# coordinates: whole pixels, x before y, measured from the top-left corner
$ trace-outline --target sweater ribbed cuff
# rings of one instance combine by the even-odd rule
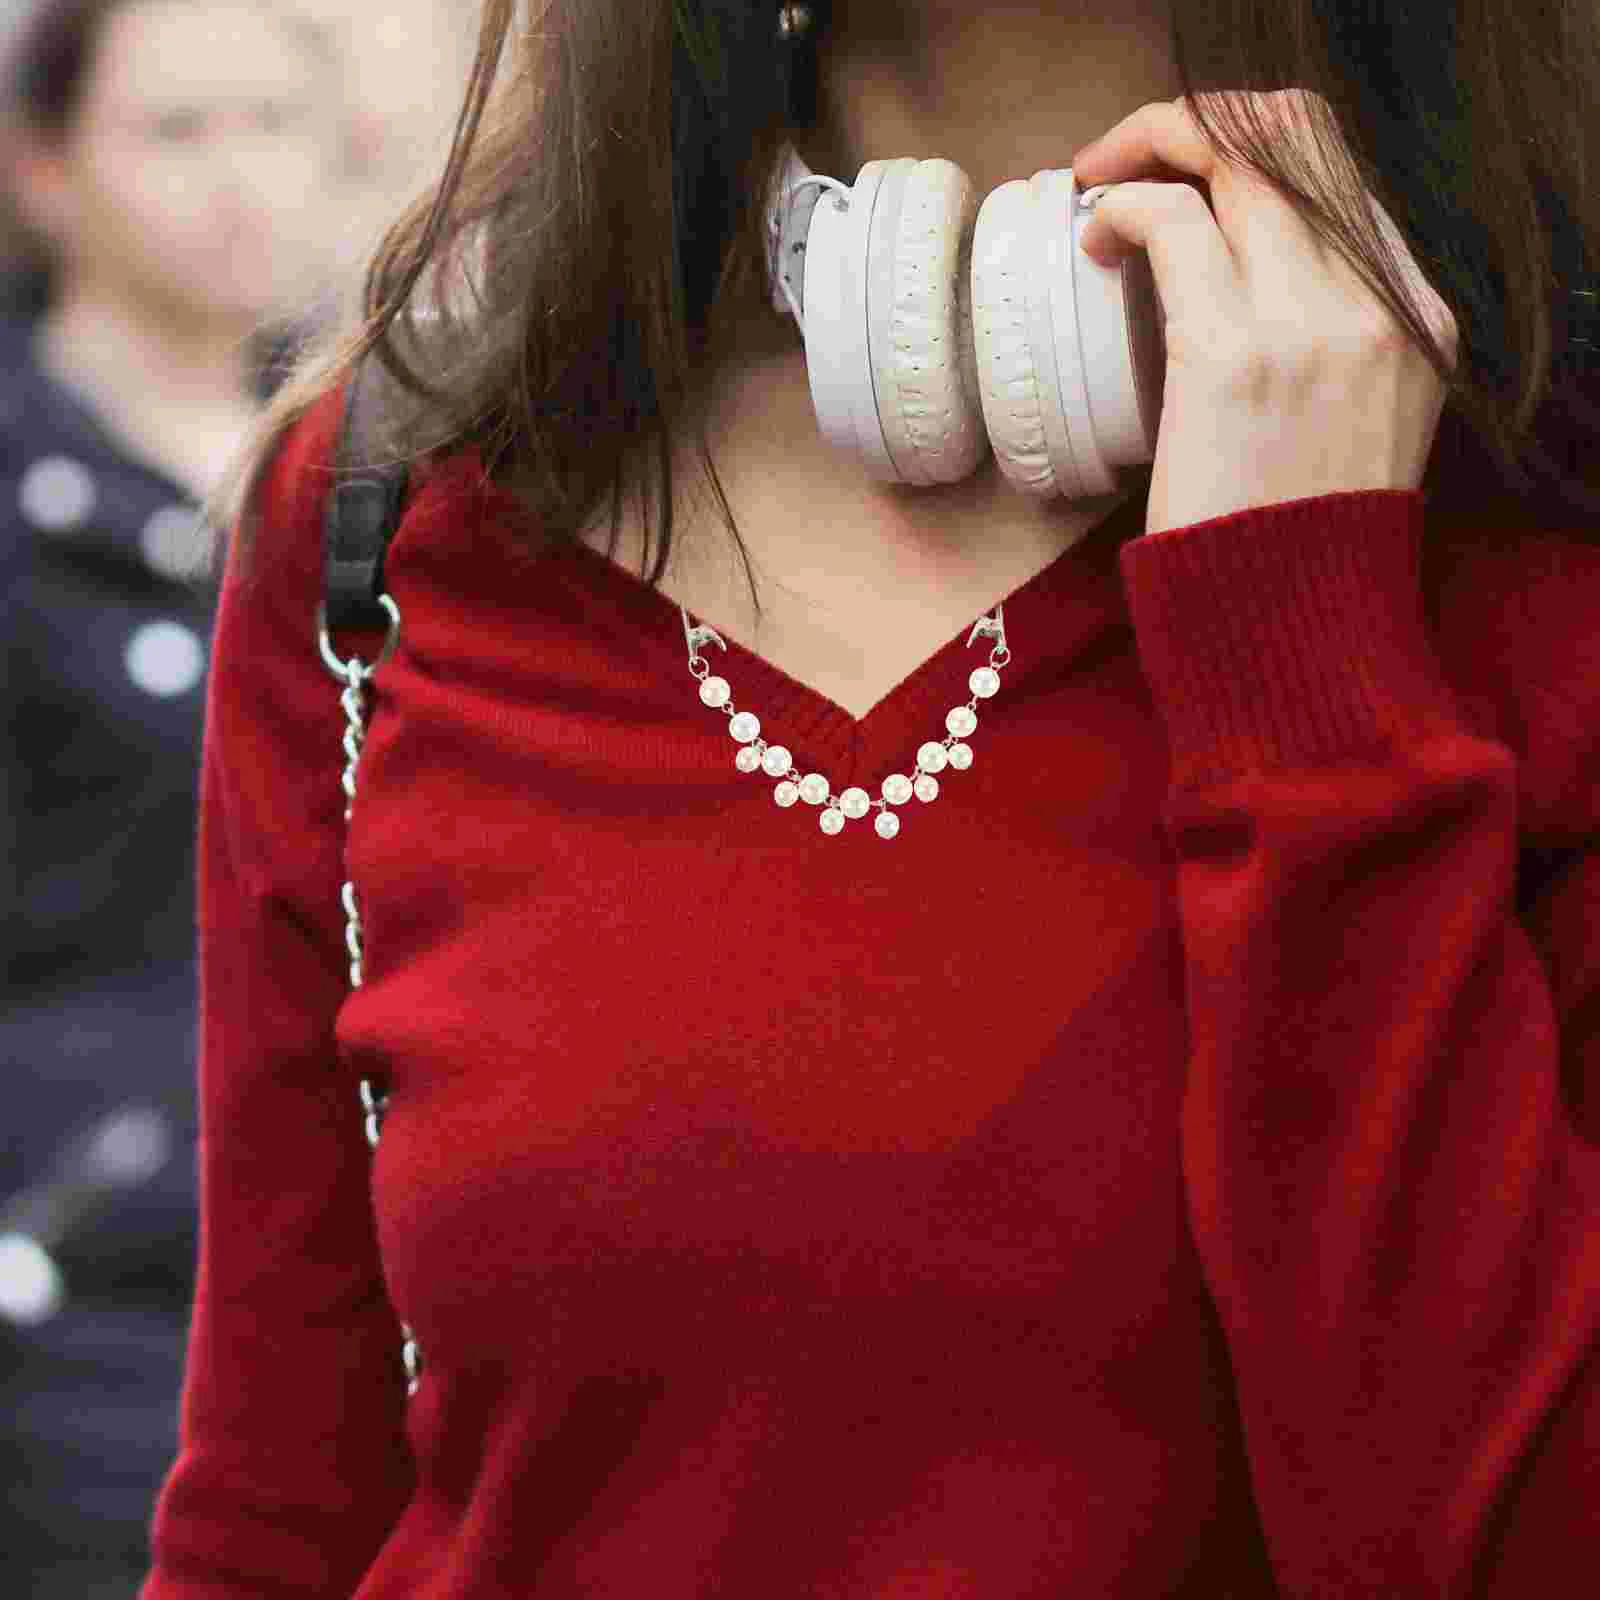
[[[1245,511],[1131,540],[1118,555],[1143,671],[1167,726],[1175,788],[1209,786],[1248,771],[1326,766],[1355,754],[1463,726],[1426,627],[1419,573],[1426,498],[1420,491],[1374,490],[1323,495]]]

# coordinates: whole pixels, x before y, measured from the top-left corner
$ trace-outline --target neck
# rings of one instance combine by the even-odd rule
[[[1180,92],[1170,54],[1165,0],[1126,0],[1106,17],[1073,0],[1052,9],[1005,0],[975,8],[934,0],[884,0],[839,6],[818,50],[819,127],[794,139],[810,171],[853,183],[868,160],[942,157],[963,166],[980,197],[1009,180],[1068,165],[1075,152],[1143,104]],[[1005,581],[1023,579],[1129,498],[1130,487],[1087,502],[1023,497],[1005,480],[991,454],[968,480],[931,489],[881,484],[827,444],[817,429],[800,330],[763,307],[731,343],[734,353],[714,374],[708,430],[718,474],[745,538],[765,601],[774,590],[803,595],[844,588],[869,598],[911,580],[991,599]],[[697,526],[694,540],[674,547],[685,570],[706,541]],[[697,482],[699,461],[689,456],[676,481]],[[744,604],[742,587],[730,591],[721,616]]]
[[[1129,0],[1115,7],[1091,7],[1078,0],[1051,7],[1008,0],[976,7],[939,0],[883,0],[877,5],[840,6],[819,46],[819,127],[811,141],[796,144],[811,169],[852,183],[866,160],[942,157],[963,167],[981,197],[1006,181],[1069,165],[1073,153],[1145,103],[1180,93],[1170,45],[1166,0]]]
[[[241,315],[210,317],[187,307],[182,315],[163,315],[135,299],[83,277],[69,277],[38,331],[40,350],[55,372],[94,394],[112,393],[130,383],[163,411],[204,416],[250,408],[255,404],[249,344],[259,319]]]

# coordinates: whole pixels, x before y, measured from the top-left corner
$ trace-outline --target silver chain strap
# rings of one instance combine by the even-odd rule
[[[347,758],[341,781],[346,798],[344,821],[350,823],[356,791],[358,770],[366,733],[366,687],[377,671],[391,658],[398,643],[401,619],[397,605],[387,593],[377,598],[390,619],[386,640],[378,661],[370,666],[354,656],[342,662],[334,652],[326,624],[325,608],[319,606],[317,617],[319,648],[324,667],[345,687],[339,700],[347,718],[343,746]],[[345,881],[340,896],[346,916],[346,945],[350,960],[349,975],[352,992],[364,985],[363,934],[354,882]],[[369,1079],[360,1080],[360,1098],[365,1114],[365,1131],[370,1150],[377,1150],[388,1093],[377,1089]],[[407,1379],[407,1398],[417,1393],[423,1369],[422,1351],[411,1328],[402,1320],[402,1363]]]

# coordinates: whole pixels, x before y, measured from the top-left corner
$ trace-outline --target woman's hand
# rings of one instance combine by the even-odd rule
[[[1080,191],[1104,182],[1118,185],[1099,199],[1082,241],[1092,260],[1111,266],[1131,248],[1146,249],[1166,317],[1168,369],[1145,531],[1148,535],[1254,507],[1343,491],[1419,488],[1444,406],[1446,389],[1404,328],[1337,255],[1323,246],[1275,189],[1212,152],[1182,98],[1146,104],[1087,147],[1072,164]],[[1375,218],[1417,280],[1419,303],[1430,311],[1452,357],[1458,350],[1458,324],[1426,281],[1387,212],[1368,194]],[[1177,181],[1125,182],[1161,165],[1207,183],[1211,206],[1197,186]],[[1260,96],[1284,104],[1299,90]]]

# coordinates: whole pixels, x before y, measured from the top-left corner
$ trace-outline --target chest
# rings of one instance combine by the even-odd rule
[[[1064,553],[1059,545],[1043,543],[996,549],[980,560],[961,562],[909,559],[859,538],[841,541],[842,550],[774,572],[772,563],[755,562],[761,609],[758,617],[742,567],[731,557],[724,572],[711,562],[689,561],[667,571],[656,587],[664,597],[687,610],[694,624],[704,624],[861,720],[958,635],[964,644],[974,624]],[[987,658],[986,648],[971,651],[974,666]],[[741,687],[729,669],[736,702]]]
[[[902,594],[867,610],[852,602],[835,608],[801,607],[768,611],[759,626],[751,627],[746,614],[722,613],[735,616],[731,624],[715,627],[791,677],[841,707],[859,721],[943,648],[954,634],[968,632],[984,608],[983,602],[938,593]],[[684,601],[696,621],[717,617],[716,610],[700,610]]]
[[[368,741],[350,837],[367,950],[366,982],[339,1013],[347,1069],[378,1062],[393,1094],[373,1178],[397,1295],[426,1348],[466,1348],[495,1326],[527,1361],[527,1326],[504,1318],[504,1294],[539,1299],[549,1358],[644,1364],[661,1338],[716,1364],[777,1336],[778,1307],[797,1308],[796,1347],[809,1347],[808,1307],[837,1304],[839,1263],[851,1263],[870,1305],[849,1320],[942,1341],[948,1320],[900,1316],[936,1278],[960,1285],[980,1323],[1008,1280],[1037,1312],[1038,1273],[1052,1272],[1078,1349],[1104,1351],[1084,1331],[1092,1316],[1143,1324],[1178,1247],[1171,1136],[1182,1086],[1181,949],[1171,940],[1158,828],[1160,744],[1075,738],[1071,714],[1043,704],[984,748],[989,798],[920,815],[922,846],[899,856],[868,830],[830,841],[719,762],[711,773],[699,718],[661,718],[660,699],[613,701],[598,718],[554,711],[540,661],[514,633],[499,656],[486,630],[429,634],[423,585],[400,598],[419,648],[396,655]],[[952,915],[946,870],[957,858],[983,880],[982,915]],[[563,673],[615,650],[577,625],[559,647]],[[1123,1298],[1083,1310],[1081,1284],[1116,1280]],[[1154,1228],[1138,1274],[1124,1266],[1136,1227]],[[650,1318],[618,1317],[616,1296],[655,1307]],[[707,1353],[716,1329],[733,1347]]]

